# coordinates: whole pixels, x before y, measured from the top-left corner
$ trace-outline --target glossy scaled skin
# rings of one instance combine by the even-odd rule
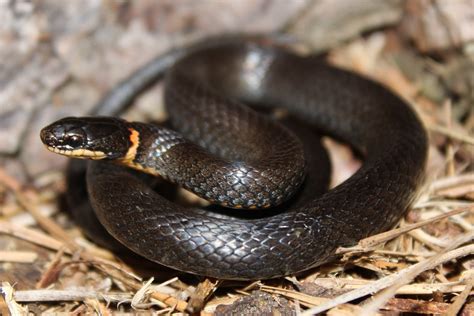
[[[205,113],[214,113],[223,112],[218,124],[213,125],[211,121],[202,118],[206,129],[216,131],[213,139],[201,138],[199,144],[204,147],[192,143],[176,132],[164,128],[142,123],[132,123],[133,128],[139,132],[139,145],[133,164],[152,173],[156,173],[171,181],[180,185],[212,203],[232,208],[266,208],[279,205],[295,194],[304,179],[305,164],[303,146],[291,132],[268,118],[239,105],[239,111],[227,113],[226,109],[229,105],[223,102],[217,106],[208,98],[208,103],[200,109]],[[237,117],[247,120],[253,119],[255,126],[259,126],[258,135],[248,135],[243,127],[239,135],[234,135],[229,125],[236,124],[244,127],[244,123],[236,121]],[[179,110],[177,103],[169,101],[174,105],[176,111],[186,112],[186,106]],[[186,121],[192,124],[191,117],[198,116],[192,115]],[[189,133],[197,132],[192,127]],[[288,167],[288,162],[292,162],[292,166]],[[252,143],[246,142],[252,138]],[[208,148],[211,152],[203,148]]]
[[[403,101],[379,85],[353,74],[319,63],[313,59],[300,57],[261,43],[240,41],[235,43],[213,44],[206,50],[195,52],[176,64],[167,77],[166,102],[172,124],[188,138],[197,142],[217,154],[237,158],[263,151],[270,149],[254,146],[252,140],[267,134],[266,127],[244,116],[238,116],[240,112],[214,106],[225,101],[220,94],[245,101],[268,104],[284,108],[328,134],[349,143],[365,156],[364,163],[359,171],[342,184],[320,197],[310,197],[304,205],[286,206],[286,212],[259,219],[242,219],[225,216],[212,216],[207,211],[184,208],[164,199],[135,177],[116,166],[101,162],[91,164],[88,170],[88,191],[91,202],[101,222],[112,235],[127,247],[149,259],[182,271],[224,279],[259,279],[277,277],[302,271],[330,260],[338,246],[353,244],[363,237],[385,230],[395,224],[412,202],[423,177],[427,146],[425,131],[414,113]],[[113,92],[103,104],[126,102],[133,93],[140,90],[136,86],[127,93]],[[240,154],[231,149],[234,142],[245,152]],[[141,75],[139,71],[132,79],[136,83]],[[291,169],[292,161],[281,161]],[[177,51],[176,56],[183,56],[187,52]],[[206,183],[218,188],[220,183]],[[145,82],[154,76],[144,76]],[[273,146],[270,137],[267,147]],[[184,159],[176,155],[177,162]],[[274,137],[275,144],[281,138]]]

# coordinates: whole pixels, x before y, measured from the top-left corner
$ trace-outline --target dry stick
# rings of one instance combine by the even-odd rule
[[[108,316],[112,316],[112,314],[105,305],[104,305],[97,299],[94,298],[84,299],[84,303],[93,309],[97,315]]]
[[[454,140],[460,141],[466,143],[470,145],[474,145],[474,138],[468,135],[461,132],[456,131],[443,126],[432,124],[431,124],[426,127],[431,131],[442,134]]]
[[[454,250],[439,256],[435,256],[420,262],[401,271],[378,280],[364,287],[345,293],[326,303],[306,311],[301,316],[307,316],[323,312],[338,305],[363,297],[381,290],[396,283],[398,279],[406,277],[409,281],[419,273],[432,268],[440,264],[453,259],[473,253],[474,253],[474,245],[470,245]],[[473,238],[474,233],[470,232],[469,234],[466,234],[457,239],[453,242],[453,246],[460,245]]]
[[[446,151],[445,155],[446,159],[446,174],[449,176],[453,176],[455,173],[454,157],[455,153],[453,146],[452,138],[448,138],[447,140],[446,147]],[[446,114],[445,119],[446,117],[446,126],[448,130],[452,129],[452,105],[449,99],[448,99],[444,102],[443,107],[445,108]]]
[[[0,220],[0,233],[7,234],[20,239],[24,240],[41,247],[52,250],[57,251],[64,248],[64,252],[69,255],[72,255],[73,253],[70,249],[66,248],[66,244],[53,237],[33,228],[29,228],[24,226]],[[95,257],[99,257],[106,260],[110,260],[114,258],[114,256],[101,250],[96,251],[94,248],[86,250],[89,252]]]
[[[474,230],[457,237],[444,249],[440,253],[417,264],[399,273],[399,277],[388,287],[373,297],[371,301],[365,305],[360,315],[369,315],[376,312],[381,307],[392,297],[395,295],[398,288],[411,281],[419,274],[438,265],[439,264],[432,264],[437,262],[440,256],[445,256],[449,253],[455,253],[462,248],[453,250],[461,245],[474,239]],[[474,253],[474,245],[463,247],[472,247],[471,253]]]
[[[69,313],[70,316],[86,315],[87,306],[88,305],[82,304],[80,305]]]
[[[426,247],[431,249],[438,253],[439,252],[448,245],[449,241],[444,239],[441,239],[429,234],[422,230],[415,230],[413,231],[407,232],[409,236],[418,241]]]
[[[0,168],[0,183],[2,183],[15,193],[18,200],[31,214],[42,228],[58,239],[63,240],[71,252],[75,252],[81,248],[69,236],[62,228],[49,218],[44,217],[39,211],[26,197],[21,191],[21,186],[18,181],[8,175]],[[184,312],[187,304],[185,301],[179,300],[167,294],[155,292],[150,295],[155,299],[159,300],[171,307],[175,306],[177,311]],[[97,267],[105,273],[122,282],[137,291],[143,286],[135,280],[126,279],[120,274],[101,267]],[[96,258],[86,251],[81,251],[80,256],[87,261],[95,261],[109,264],[115,267],[119,267],[113,263],[106,260]],[[127,276],[133,275],[134,274],[128,271]],[[120,271],[124,271],[122,268],[116,268]]]
[[[18,225],[0,220],[0,233],[7,234],[21,239],[32,243],[45,248],[57,251],[65,246],[64,243],[52,237],[34,229]],[[72,253],[68,248],[66,251],[70,254]]]
[[[424,301],[412,299],[391,298],[383,308],[384,311],[389,311],[399,313],[405,313],[418,314],[427,315],[425,314],[434,315],[439,315],[448,310],[450,304],[441,302],[431,301]],[[469,304],[463,312],[463,313],[458,316],[465,315],[463,316],[473,315],[472,312],[474,312],[474,304]]]
[[[263,284],[260,286],[260,290],[273,294],[277,294],[294,300],[298,300],[300,304],[301,304],[307,307],[312,307],[326,303],[331,300],[328,298],[314,296],[307,294],[288,289],[264,285]],[[353,309],[360,308],[356,305],[344,304]]]
[[[414,251],[410,252],[406,251],[396,251],[388,250],[378,249],[373,251],[374,254],[378,254],[391,256],[406,257],[429,257],[436,253],[431,251],[420,252]]]
[[[35,287],[38,289],[45,288],[52,284],[52,283],[56,282],[59,277],[60,272],[62,271],[61,266],[61,258],[63,257],[64,253],[64,249],[60,249],[60,250],[56,252],[55,256],[53,258],[48,264],[46,271],[43,271],[39,281],[36,283]]]
[[[456,316],[466,301],[469,294],[473,287],[474,283],[474,275],[472,275],[466,282],[466,286],[465,288],[460,295],[456,298],[454,303],[450,305],[450,306],[444,315],[445,316]]]
[[[64,248],[65,244],[50,236],[30,228],[25,227],[2,221],[0,221],[0,233],[8,234],[46,248],[57,251],[62,250],[69,255],[73,254],[68,248]],[[81,257],[86,260],[81,263],[97,264],[99,270],[100,270],[110,275],[110,269],[101,268],[100,265],[110,266],[117,270],[118,270],[136,280],[141,282],[140,278],[135,275],[121,266],[109,260],[91,255],[88,257],[84,257],[88,255],[82,252]]]
[[[149,295],[155,299],[162,302],[168,306],[173,307],[177,310],[181,312],[185,311],[187,305],[187,301],[180,300],[172,296],[167,294],[155,291]],[[112,274],[109,269],[100,269],[102,271],[131,288],[136,291],[139,291],[143,286],[142,284],[134,280],[128,278],[124,278],[121,274]]]
[[[0,251],[0,262],[5,262],[26,263],[30,263],[34,262],[37,258],[38,257],[37,253],[29,251]]]
[[[440,200],[436,199],[438,200],[423,201],[419,201],[414,204],[413,209],[423,209],[432,208],[455,207],[459,207],[468,206],[472,204],[472,202],[462,201],[461,200],[443,199]]]
[[[422,283],[408,284],[403,286],[397,290],[396,294],[407,295],[426,295],[434,293],[432,292],[449,293],[454,293],[461,292],[465,290],[466,286],[457,281],[458,282],[436,283]],[[376,281],[371,281],[360,279],[343,279],[323,278],[319,278],[314,280],[315,284],[322,286],[326,288],[342,288],[346,290],[352,290],[360,288],[372,283]]]
[[[13,294],[14,299],[18,302],[25,303],[32,302],[61,301],[59,302],[76,301],[84,301],[87,299],[92,299],[103,300],[109,302],[121,302],[125,300],[129,300],[132,298],[132,294],[128,293],[102,293],[87,289],[76,288],[69,290],[55,290],[45,289],[33,290],[15,291]]]
[[[187,311],[190,313],[195,313],[203,309],[206,301],[209,297],[217,288],[221,282],[219,280],[215,280],[211,281],[211,280],[207,278],[202,282],[200,282],[196,289],[189,300],[187,307]]]
[[[22,192],[20,183],[12,177],[5,173],[3,169],[0,169],[0,182],[1,182],[14,193],[17,200],[34,218],[40,226],[54,237],[63,241],[72,252],[78,251],[80,249],[78,246],[61,227],[48,217],[43,216],[35,204],[31,202],[29,198]]]
[[[356,250],[356,251],[369,249],[377,245],[388,241],[402,234],[421,227],[436,221],[462,213],[467,211],[471,212],[474,211],[474,205],[470,206],[462,207],[440,215],[432,218],[402,227],[398,228],[385,232],[360,240],[357,246],[349,248],[341,248],[336,252],[339,254],[348,252]]]
[[[132,300],[131,301],[131,307],[134,309],[145,309],[157,304],[162,308],[168,307],[163,302],[157,301],[159,303],[142,303],[150,289],[152,283],[154,279],[153,277],[143,284],[142,288],[137,291],[133,296]]]
[[[9,315],[10,313],[8,306],[3,296],[4,295],[0,295],[0,315]]]
[[[474,183],[474,173],[467,173],[467,174],[452,176],[439,179],[430,184],[430,188],[431,190],[436,191],[449,188],[455,186],[467,184]]]
[[[14,291],[12,286],[7,282],[3,282],[1,283],[0,292],[0,296],[4,299],[8,312],[6,315],[26,315],[27,313],[27,309],[18,304],[14,298]],[[3,306],[2,309],[4,309]]]

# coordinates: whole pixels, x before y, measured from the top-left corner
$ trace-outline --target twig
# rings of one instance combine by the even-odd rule
[[[430,185],[430,189],[434,191],[436,191],[449,188],[455,186],[466,184],[474,183],[474,173],[466,173],[468,174],[459,175],[448,177],[443,178],[433,181]]]
[[[411,252],[405,251],[395,251],[389,250],[377,249],[372,251],[374,252],[372,253],[377,254],[390,256],[407,257],[429,257],[436,253],[429,251],[420,252],[414,251],[409,251]]]
[[[32,252],[28,251],[0,251],[0,262],[7,262],[26,263],[30,263],[34,262],[37,258],[38,257],[37,253]]]
[[[303,305],[307,307],[312,307],[320,305],[326,303],[331,300],[328,298],[318,297],[303,293],[288,289],[264,285],[260,285],[260,290],[273,294],[278,294],[293,299],[297,300]]]
[[[451,256],[449,260],[451,260],[474,252],[474,245],[470,245],[463,248],[455,249],[461,245],[472,240],[474,237],[474,231],[471,231],[457,237],[441,252],[439,254],[418,263],[398,273],[398,276],[390,286],[376,295],[365,305],[361,315],[369,315],[373,313],[386,303],[390,298],[394,296],[398,288],[414,279],[419,274],[424,271],[431,269],[434,267],[447,260],[440,261],[438,259]],[[466,253],[462,251],[466,250],[466,249],[471,251]],[[455,257],[452,257],[454,253]]]
[[[47,302],[60,301],[64,302],[69,301],[84,301],[87,299],[92,299],[103,300],[109,302],[120,302],[126,300],[130,300],[133,296],[129,293],[125,293],[121,292],[117,293],[102,293],[83,288],[76,288],[68,290],[53,290],[47,289],[33,290],[15,291],[13,296],[16,301],[24,303],[31,302]]]
[[[429,295],[434,292],[447,293],[455,293],[464,291],[466,286],[458,282],[449,282],[445,283],[422,283],[408,284],[401,287],[397,290],[396,294],[400,295]],[[339,288],[343,290],[349,290],[358,289],[374,282],[376,282],[362,279],[328,278],[319,278],[313,281],[314,283],[329,289]]]
[[[0,315],[9,315],[10,313],[7,303],[5,299],[1,294],[0,297]]]
[[[380,244],[388,241],[400,235],[415,229],[422,227],[426,225],[445,218],[468,211],[470,212],[474,211],[474,205],[469,205],[471,206],[462,207],[440,215],[420,222],[408,225],[375,235],[364,239],[360,240],[357,246],[348,248],[339,248],[336,253],[340,254],[352,251],[367,251],[376,246]]]
[[[37,221],[39,225],[52,235],[63,241],[71,252],[77,252],[80,248],[69,236],[62,228],[49,218],[43,216],[36,207],[21,191],[21,185],[13,178],[8,175],[0,168],[0,182],[5,184],[8,188],[14,192],[18,200],[33,216]],[[184,312],[186,307],[187,303],[164,293],[154,292],[150,295],[156,299],[161,301],[169,306],[175,306],[178,311]],[[98,267],[101,271],[126,284],[133,289],[138,291],[143,286],[134,279],[133,280],[125,278],[114,270],[104,268],[99,265]],[[84,260],[92,262],[96,261],[101,263],[110,265],[116,268],[120,271],[124,272],[125,270],[119,267],[114,263],[103,259],[96,258],[91,254],[86,251],[81,251],[80,255]],[[130,277],[134,274],[128,271],[126,274]]]
[[[65,245],[64,243],[52,237],[34,229],[28,228],[18,225],[0,220],[0,233],[4,233],[27,241],[40,246],[53,250],[58,250],[64,247]],[[71,253],[68,249],[67,253]]]
[[[446,312],[443,316],[456,316],[466,301],[468,296],[470,293],[473,287],[474,283],[474,274],[470,274],[472,275],[466,280],[466,286],[465,288],[459,296],[455,299],[454,303],[450,305],[450,306]]]
[[[102,304],[98,299],[94,298],[88,298],[84,300],[84,303],[91,307],[95,311],[97,315],[106,316],[112,316],[112,314],[105,305]]]
[[[409,267],[396,273],[380,279],[366,286],[343,294],[328,302],[304,312],[302,315],[307,316],[322,312],[341,304],[360,298],[388,287],[396,283],[401,278],[405,278],[410,280],[420,272],[427,270],[447,261],[460,257],[468,255],[474,252],[474,245],[469,245],[441,255],[434,256]],[[464,243],[468,240],[471,240],[474,234],[471,231],[471,233],[463,235],[462,238],[458,238],[453,242],[453,246]],[[383,300],[384,303],[387,300]]]
[[[149,308],[154,305],[158,305],[163,308],[167,306],[159,301],[156,302],[158,303],[143,303],[146,299],[147,296],[150,292],[153,280],[155,279],[151,278],[148,281],[143,284],[142,288],[139,289],[133,296],[131,303],[132,308],[137,309],[144,309]]]
[[[430,315],[438,315],[444,312],[449,308],[449,304],[440,302],[409,299],[391,298],[383,308],[383,310],[396,312],[401,313],[417,314]],[[465,309],[459,316],[465,316],[472,315],[472,312],[474,312],[474,304],[468,304]]]
[[[426,247],[430,248],[438,252],[448,245],[449,241],[445,239],[438,238],[434,236],[429,234],[422,230],[416,230],[408,232],[409,235],[420,242]]]
[[[437,133],[442,134],[454,140],[460,141],[466,143],[470,145],[474,145],[474,138],[466,134],[459,132],[456,131],[443,126],[433,124],[429,124],[427,127],[429,130]]]
[[[56,251],[63,249],[65,253],[70,255],[73,253],[68,249],[64,243],[42,232],[35,229],[26,227],[12,223],[0,220],[0,233],[7,234],[21,239],[42,247]],[[109,260],[114,258],[110,254],[102,251],[96,251],[93,249],[89,249],[86,251],[95,257],[98,257]]]
[[[47,269],[42,274],[39,281],[37,282],[36,287],[38,289],[45,288],[52,284],[52,283],[56,282],[62,269],[61,264],[61,259],[64,254],[64,249],[60,249],[55,255],[48,265]]]
[[[14,294],[15,292],[12,286],[7,282],[2,282],[2,286],[0,288],[0,294],[3,294],[3,297],[6,305],[9,312],[5,314],[8,315],[27,315],[27,309],[18,304],[15,298],[14,299]]]
[[[13,178],[5,173],[3,169],[0,169],[0,182],[10,189],[15,195],[18,201],[35,219],[40,226],[54,237],[63,241],[72,252],[79,250],[80,248],[69,236],[61,227],[48,217],[43,216],[35,204],[31,202],[32,197],[28,197],[21,191],[21,185]],[[36,193],[32,193],[36,201],[38,199]]]
[[[204,306],[206,301],[212,293],[216,290],[218,286],[221,282],[217,280],[212,281],[207,278],[202,282],[200,282],[196,289],[192,294],[188,303],[187,307],[187,311],[192,314],[202,310],[203,306]]]

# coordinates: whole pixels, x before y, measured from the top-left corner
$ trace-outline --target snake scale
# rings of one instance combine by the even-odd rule
[[[88,165],[87,186],[90,201],[101,223],[111,235],[131,250],[153,261],[185,272],[218,278],[243,280],[273,278],[303,271],[331,260],[337,247],[352,245],[362,238],[387,229],[395,224],[414,200],[423,177],[427,151],[427,135],[417,116],[406,103],[383,86],[355,74],[328,65],[315,58],[302,56],[262,39],[237,39],[176,49],[155,59],[115,88],[101,103],[102,107],[117,108],[127,103],[166,72],[165,101],[172,129],[141,123],[106,117],[65,118],[44,128],[40,135],[47,148],[59,154],[105,161],[93,161]],[[291,131],[274,120],[249,108],[245,104],[282,108],[291,115],[313,126],[324,134],[350,144],[363,158],[362,167],[346,181],[321,195],[306,189],[304,203],[292,203],[291,198],[304,182],[309,163],[305,157],[304,145]],[[121,167],[104,160],[118,161],[133,168],[164,177],[209,200],[229,208],[245,208],[247,212],[264,212],[265,216],[245,217],[212,213],[208,210],[180,206],[158,194],[139,178]],[[288,200],[275,215],[253,208],[271,208]]]

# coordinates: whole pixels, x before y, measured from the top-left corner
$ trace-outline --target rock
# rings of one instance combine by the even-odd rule
[[[296,315],[294,307],[291,307],[289,301],[281,296],[274,297],[270,294],[259,291],[254,291],[251,295],[242,298],[230,305],[220,305],[216,307],[215,315]]]

